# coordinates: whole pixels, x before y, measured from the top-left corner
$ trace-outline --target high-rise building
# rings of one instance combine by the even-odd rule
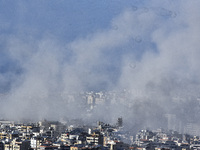
[[[118,118],[117,122],[117,126],[120,127],[124,126],[123,125],[123,121],[121,116],[120,118]]]

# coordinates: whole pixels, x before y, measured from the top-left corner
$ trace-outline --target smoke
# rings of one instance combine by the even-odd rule
[[[166,127],[166,114],[172,114],[176,115],[177,121],[183,123],[192,122],[199,123],[197,112],[200,109],[198,104],[200,75],[199,66],[200,50],[199,52],[200,27],[198,1],[191,2],[187,1],[165,2],[165,5],[157,1],[153,1],[142,4],[128,6],[118,15],[113,17],[108,27],[92,29],[92,32],[65,41],[57,36],[54,32],[50,33],[46,32],[41,36],[38,36],[37,30],[30,29],[19,23],[17,28],[21,30],[27,30],[29,35],[20,33],[8,33],[4,32],[1,36],[1,54],[0,79],[1,97],[0,113],[2,118],[18,120],[26,118],[35,120],[45,118],[49,119],[72,118],[88,118],[88,120],[114,120],[121,115],[124,118],[125,122],[130,128],[151,127]],[[96,106],[93,110],[92,114],[88,114],[83,107],[87,107],[86,100],[77,95],[78,92],[91,91],[114,91],[125,95],[121,96],[118,93],[115,100],[112,96],[105,104]],[[9,22],[1,25],[1,29],[5,30],[6,26],[10,26]]]

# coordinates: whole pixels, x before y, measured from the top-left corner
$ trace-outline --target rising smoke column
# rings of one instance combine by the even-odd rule
[[[82,99],[76,98],[70,98],[73,93],[92,90],[121,91],[125,89],[129,91],[129,95],[122,100],[117,101],[111,105],[109,109],[105,109],[106,106],[99,106],[93,113],[92,118],[104,119],[105,115],[109,114],[107,119],[120,117],[121,115],[130,127],[138,127],[142,126],[156,127],[165,126],[166,122],[165,114],[175,114],[182,122],[189,121],[197,122],[197,117],[192,109],[195,105],[199,90],[199,73],[198,69],[199,61],[199,19],[198,1],[189,2],[185,1],[167,2],[164,5],[157,1],[151,1],[143,4],[127,6],[120,14],[112,19],[107,27],[77,38],[69,42],[65,42],[53,34],[46,33],[41,37],[37,37],[33,30],[29,37],[20,34],[2,35],[1,37],[3,45],[2,55],[7,57],[6,61],[10,62],[15,67],[4,73],[1,72],[0,81],[1,85],[7,85],[6,95],[2,97],[1,114],[5,118],[16,119],[28,118],[39,119],[45,118],[54,119],[61,118],[66,116],[70,118],[82,118],[85,111],[81,109],[76,109],[78,105],[82,104]]]

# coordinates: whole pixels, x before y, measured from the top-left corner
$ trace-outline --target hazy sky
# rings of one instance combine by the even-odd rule
[[[54,1],[49,0],[47,1],[8,1],[2,0],[0,7],[0,30],[1,36],[0,45],[1,49],[0,53],[1,61],[0,67],[1,77],[2,78],[0,86],[2,92],[8,91],[16,80],[15,77],[19,77],[25,70],[24,66],[27,61],[30,61],[30,57],[34,55],[39,51],[49,51],[48,53],[52,54],[52,51],[55,51],[56,55],[65,55],[60,62],[62,66],[65,62],[76,61],[76,59],[73,50],[68,48],[71,43],[75,43],[81,40],[90,38],[92,40],[101,33],[111,32],[112,28],[114,33],[119,29],[118,25],[112,25],[113,20],[120,16],[125,10],[129,9],[135,11],[138,9],[144,9],[141,2],[133,1],[126,1],[126,2],[118,0],[112,1],[105,1],[107,0],[97,1],[90,0],[84,1],[76,0],[62,1],[64,0]],[[114,85],[120,73],[120,69],[122,53],[126,53],[130,51],[128,48],[125,52],[119,45],[115,50],[106,46],[104,49],[111,49],[104,53],[102,57],[104,57],[101,62],[93,66],[94,68],[85,69],[86,72],[90,72],[112,74],[112,77],[108,77],[113,80]],[[94,53],[99,49],[97,44],[97,47],[91,48],[94,50],[85,50],[87,54]],[[99,89],[105,89],[100,86],[95,84],[87,87],[90,89],[96,88]],[[108,83],[105,81],[100,81],[103,86]],[[48,44],[48,42],[54,44],[54,48]],[[44,45],[43,49],[38,45]],[[46,48],[46,43],[50,47]],[[89,64],[95,62],[85,62]],[[99,40],[98,44],[102,44]],[[76,69],[80,69],[77,65]],[[102,61],[109,61],[108,63]],[[95,44],[91,44],[91,46]]]
[[[69,42],[78,38],[83,37],[96,32],[103,29],[109,28],[112,19],[117,16],[125,9],[134,5],[139,5],[137,1],[128,1],[124,2],[120,0],[109,0],[111,1],[104,0],[98,1],[88,0],[84,1],[76,0],[67,0],[69,1],[61,0],[57,1],[53,0],[46,0],[42,1],[38,0],[32,1],[24,1],[22,0],[18,1],[2,0],[0,5],[1,21],[1,33],[8,35],[8,34],[26,36],[41,38],[47,35],[47,34],[51,34],[63,42]]]
[[[172,0],[165,1],[153,0],[148,1],[136,0],[95,0],[55,0],[20,0],[16,1],[2,0],[0,2],[0,89],[1,97],[0,114],[9,118],[39,118],[53,116],[53,118],[57,118],[69,115],[71,105],[66,107],[64,99],[59,97],[65,93],[69,93],[74,91],[91,90],[115,90],[128,89],[132,91],[132,94],[128,100],[124,100],[125,103],[130,103],[133,108],[140,106],[141,110],[131,112],[125,111],[121,114],[115,109],[111,109],[110,114],[123,116],[127,116],[127,120],[134,119],[139,120],[138,116],[149,118],[145,123],[151,125],[150,121],[163,117],[162,114],[175,114],[179,117],[185,115],[185,107],[187,106],[190,110],[187,117],[181,119],[186,121],[190,120],[194,120],[198,118],[192,110],[199,95],[200,71],[199,72],[200,56],[200,33],[200,2],[196,0],[191,1],[183,0],[172,1]],[[147,110],[150,112],[144,114],[142,110]],[[79,117],[79,112],[74,115]],[[77,99],[76,104],[80,103]],[[147,108],[151,105],[152,109]],[[151,116],[155,116],[152,120]]]

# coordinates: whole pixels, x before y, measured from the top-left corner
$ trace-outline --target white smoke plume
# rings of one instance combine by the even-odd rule
[[[35,38],[36,31],[32,30],[29,36],[20,33],[14,34],[3,34],[0,38],[3,44],[1,52],[2,56],[2,62],[8,60],[11,64],[5,72],[1,71],[0,76],[1,90],[1,98],[0,113],[2,117],[16,120],[25,118],[32,119],[40,119],[44,118],[55,119],[66,117],[71,118],[79,118],[84,117],[85,111],[79,108],[83,103],[81,99],[69,99],[69,95],[77,92],[94,90],[98,91],[102,90],[107,91],[128,91],[129,95],[121,101],[117,101],[111,105],[107,104],[97,107],[90,119],[106,119],[115,118],[121,115],[131,127],[145,126],[154,127],[165,126],[165,114],[174,114],[184,123],[190,121],[199,123],[197,119],[199,107],[197,106],[199,94],[200,73],[199,69],[200,59],[200,45],[199,41],[200,37],[200,20],[199,1],[169,1],[164,4],[155,0],[138,6],[128,6],[117,16],[110,20],[109,27],[95,31],[84,36],[81,35],[70,42],[65,42],[53,34],[47,33],[43,36],[39,38]]]

